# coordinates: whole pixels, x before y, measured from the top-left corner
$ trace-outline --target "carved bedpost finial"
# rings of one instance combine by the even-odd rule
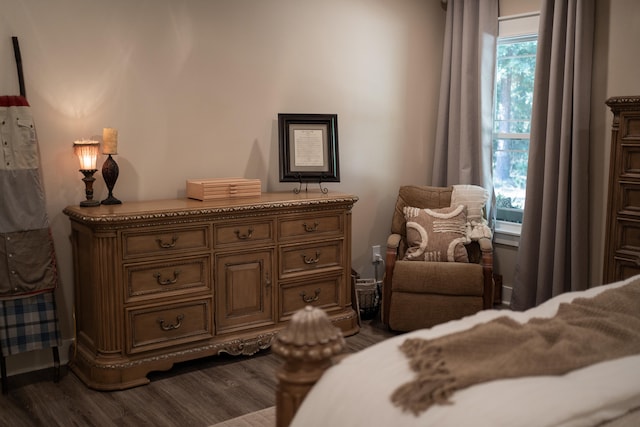
[[[277,371],[278,385],[276,396],[276,427],[285,427],[289,425],[295,413],[311,388],[331,364],[331,358],[344,350],[345,343],[341,330],[333,325],[324,311],[318,308],[307,306],[294,314],[287,327],[279,333],[272,346],[272,350],[284,359],[284,365]]]

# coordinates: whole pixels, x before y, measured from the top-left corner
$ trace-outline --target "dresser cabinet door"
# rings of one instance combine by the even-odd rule
[[[273,305],[273,248],[252,251],[221,254],[216,256],[214,289],[216,294],[215,328],[217,333],[221,333],[253,328],[268,325],[275,323]]]

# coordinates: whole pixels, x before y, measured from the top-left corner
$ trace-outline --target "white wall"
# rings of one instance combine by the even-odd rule
[[[407,183],[426,183],[430,173],[431,143],[434,137],[445,13],[438,0],[115,0],[58,0],[52,3],[39,0],[0,0],[0,94],[19,94],[10,36],[18,36],[22,51],[27,93],[37,126],[48,209],[57,251],[61,283],[56,295],[64,340],[72,339],[73,284],[68,219],[62,213],[63,208],[84,199],[84,188],[72,150],[73,140],[100,135],[104,126],[119,129],[118,157],[120,175],[114,194],[123,201],[184,197],[186,179],[237,176],[262,179],[264,191],[291,190],[293,185],[278,183],[277,113],[338,113],[341,182],[327,185],[330,191],[351,192],[360,198],[353,211],[353,267],[364,277],[373,277],[370,245],[385,244],[398,186]],[[49,362],[49,352],[7,358],[9,373],[28,369],[40,359]],[[98,173],[96,199],[105,198],[107,189]]]

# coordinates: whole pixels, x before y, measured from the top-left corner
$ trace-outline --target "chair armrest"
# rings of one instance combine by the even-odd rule
[[[484,309],[488,309],[493,307],[494,282],[493,277],[493,248],[491,239],[487,238],[480,238],[478,241],[481,251],[481,260],[480,262],[483,268],[484,283],[483,304]]]
[[[385,260],[385,275],[383,279],[382,300],[382,322],[388,326],[389,311],[391,294],[391,283],[393,275],[393,269],[394,269],[398,254],[398,249],[401,239],[401,234],[390,234],[387,240],[387,246]]]
[[[395,249],[395,250],[397,254],[397,249],[399,245],[401,238],[400,234],[390,234],[387,240],[387,252],[389,252],[389,249]]]
[[[482,252],[488,251],[492,252],[493,248],[491,239],[487,238],[481,238],[477,240],[479,245]]]

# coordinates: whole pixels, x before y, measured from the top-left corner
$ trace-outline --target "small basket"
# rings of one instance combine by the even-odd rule
[[[374,279],[356,279],[355,285],[356,304],[358,309],[358,314],[360,318],[365,320],[374,318],[378,311],[380,304],[380,292],[378,285]]]

